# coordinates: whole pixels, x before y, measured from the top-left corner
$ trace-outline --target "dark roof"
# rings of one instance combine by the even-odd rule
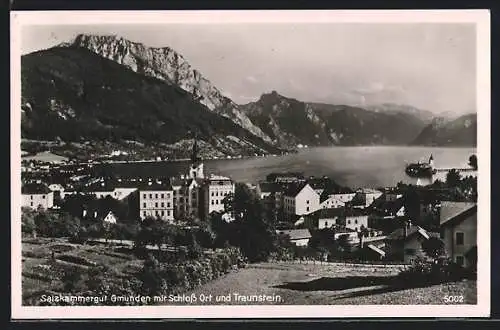
[[[388,240],[398,240],[407,239],[411,237],[416,234],[420,234],[426,238],[435,237],[439,237],[439,233],[437,233],[429,232],[423,228],[419,226],[411,224],[407,229],[406,232],[406,237],[404,234],[404,230],[403,228],[399,228],[394,231],[385,238]]]
[[[280,191],[282,189],[282,185],[279,184],[274,182],[259,182],[258,185],[261,192],[267,192],[271,193]]]
[[[459,202],[455,202],[443,201],[441,205],[440,216],[440,225],[452,225],[463,220],[477,212],[477,203]]]
[[[285,191],[284,194],[286,196],[290,196],[294,197],[308,184],[305,182],[301,182],[303,183],[293,184],[289,185]]]
[[[386,200],[384,195],[382,195],[372,203],[371,207],[372,209],[377,211],[382,212],[385,214],[394,214],[398,212],[404,204],[404,201],[402,197],[395,200],[388,201]]]
[[[22,194],[47,194],[51,192],[51,191],[45,184],[35,183],[30,183],[23,185],[21,189],[22,190]]]

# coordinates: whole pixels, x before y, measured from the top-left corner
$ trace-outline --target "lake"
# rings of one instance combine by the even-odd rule
[[[340,184],[354,188],[361,187],[372,187],[391,186],[400,181],[408,183],[416,183],[416,179],[410,178],[404,173],[406,162],[427,161],[432,153],[436,168],[467,167],[468,157],[476,152],[476,148],[413,147],[401,146],[370,146],[368,147],[322,147],[302,149],[297,153],[281,156],[274,156],[224,160],[205,160],[205,172],[228,176],[239,182],[249,182],[253,183],[265,179],[266,175],[272,172],[283,172],[287,171],[302,172],[307,176],[320,176],[327,175]],[[145,163],[111,164],[106,169],[117,175],[124,176],[172,176],[182,172],[186,173],[189,162],[149,162]]]

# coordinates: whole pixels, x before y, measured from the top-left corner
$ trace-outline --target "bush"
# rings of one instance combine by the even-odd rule
[[[96,263],[87,259],[87,258],[82,257],[73,255],[62,255],[57,258],[57,259],[68,262],[86,266],[96,266]]]
[[[410,285],[415,285],[415,286],[436,284],[461,280],[468,277],[467,271],[462,267],[455,263],[443,258],[432,261],[430,261],[423,259],[418,259],[410,266],[398,274],[397,279],[398,283],[405,286]]]

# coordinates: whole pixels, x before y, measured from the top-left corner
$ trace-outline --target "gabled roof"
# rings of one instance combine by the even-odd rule
[[[408,239],[416,234],[420,235],[421,236],[426,239],[428,239],[432,237],[439,237],[439,233],[430,232],[419,226],[411,224],[407,229],[406,232],[406,237],[404,234],[404,228],[399,228],[394,231],[389,235],[385,238],[388,240],[404,240]]]
[[[440,218],[440,225],[452,225],[457,222],[459,222],[477,212],[477,203],[461,202],[454,202],[444,201],[441,203]]]
[[[310,231],[307,229],[289,229],[285,230],[276,230],[277,234],[279,234],[286,235],[290,237],[290,240],[294,240],[311,238],[312,237]]]
[[[21,189],[22,190],[22,194],[47,194],[51,192],[51,191],[45,184],[37,183],[30,183],[23,185]]]
[[[384,196],[383,195],[377,199],[372,203],[371,208],[378,211],[382,212],[385,214],[394,214],[398,212],[404,205],[404,202],[402,197],[398,198],[399,199],[389,201],[385,200]]]

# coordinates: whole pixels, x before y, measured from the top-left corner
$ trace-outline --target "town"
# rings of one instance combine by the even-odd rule
[[[239,254],[225,267],[243,267],[248,263],[265,261],[276,262],[300,261],[414,265],[425,260],[435,262],[445,260],[468,274],[475,273],[477,258],[477,179],[473,176],[464,176],[452,169],[447,173],[445,182],[438,180],[429,185],[411,185],[400,182],[394,187],[367,188],[359,187],[354,189],[341,186],[328,176],[308,177],[296,172],[272,173],[256,184],[234,182],[231,178],[205,172],[203,160],[199,156],[198,144],[194,139],[189,166],[185,172],[171,177],[165,176],[152,178],[94,177],[86,173],[78,173],[77,168],[51,164],[38,164],[33,171],[23,172],[22,199],[22,220],[23,242],[43,237],[63,239],[70,243],[83,244],[101,244],[108,248],[115,246],[137,252],[145,259],[143,271],[155,263],[147,258],[171,264],[181,264],[189,259],[196,259],[206,254],[219,253],[236,247]],[[79,261],[57,250],[52,252],[52,260]],[[160,294],[162,289],[156,285],[147,292]],[[51,179],[51,172],[58,174],[58,183]],[[71,289],[72,276],[66,278]]]

